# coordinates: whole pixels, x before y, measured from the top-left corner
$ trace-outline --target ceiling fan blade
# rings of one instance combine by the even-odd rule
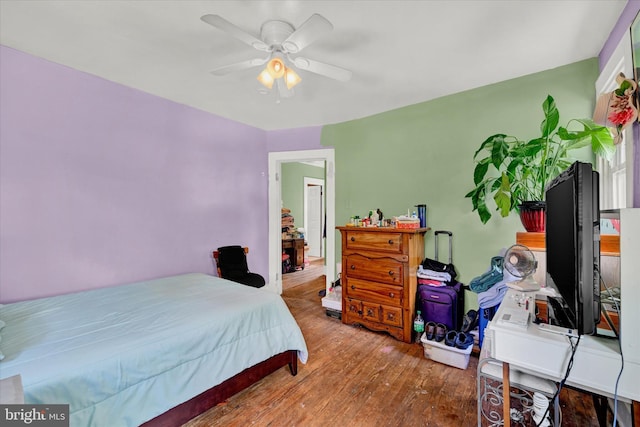
[[[289,53],[297,53],[323,35],[329,32],[333,29],[333,25],[324,17],[316,13],[314,14],[292,33],[282,44],[284,50]]]
[[[240,62],[219,67],[211,71],[211,75],[212,74],[220,76],[228,74],[233,72],[247,69],[263,65],[269,60],[269,57],[266,58],[256,58]]]
[[[290,60],[300,69],[321,75],[334,79],[345,82],[350,80],[352,76],[352,71],[343,68],[328,64],[301,57],[297,57]]]
[[[255,49],[268,52],[270,49],[263,41],[246,32],[230,22],[218,15],[210,14],[202,16],[200,19],[204,22],[209,24],[227,33],[241,41],[255,48]]]

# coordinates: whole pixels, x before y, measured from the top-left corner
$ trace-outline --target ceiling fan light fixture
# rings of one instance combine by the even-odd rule
[[[274,79],[282,78],[284,76],[286,68],[283,61],[278,58],[272,58],[268,63],[266,69],[269,73]]]
[[[290,68],[286,68],[284,75],[284,79],[286,83],[288,89],[291,89],[299,83],[300,83],[302,79],[300,77],[294,70]]]
[[[258,75],[257,79],[260,83],[269,89],[271,89],[273,86],[275,80],[266,68]]]
[[[259,74],[257,78],[259,82],[269,89],[272,88],[275,81],[281,78],[283,79],[288,89],[290,89],[297,85],[302,80],[298,74],[292,69],[285,66],[284,62],[279,58],[273,58],[268,63],[265,69]]]

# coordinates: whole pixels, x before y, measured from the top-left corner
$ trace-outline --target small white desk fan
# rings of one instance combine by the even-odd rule
[[[535,280],[533,276],[538,264],[534,255],[525,245],[515,244],[508,248],[504,256],[503,268],[507,270],[513,276],[520,278],[520,280],[506,283],[508,287],[524,292],[531,291],[535,291],[540,289],[540,285]]]

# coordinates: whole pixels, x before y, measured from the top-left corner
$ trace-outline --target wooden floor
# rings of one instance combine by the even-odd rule
[[[304,284],[316,279],[324,274],[324,258],[316,258],[310,257],[309,265],[305,266],[305,268],[294,272],[283,274],[283,291],[299,285]]]
[[[462,370],[440,364],[424,358],[422,346],[415,344],[402,343],[385,334],[372,332],[362,328],[342,324],[339,320],[326,316],[318,292],[324,288],[324,275],[308,282],[291,287],[283,292],[283,297],[300,326],[307,342],[309,357],[307,364],[300,364],[297,376],[293,377],[285,367],[186,424],[183,427],[226,426],[403,426],[450,426],[461,427],[477,425],[476,414],[476,378],[477,358],[472,355],[468,369]],[[563,389],[561,396],[563,426],[598,426],[590,397],[572,390]]]

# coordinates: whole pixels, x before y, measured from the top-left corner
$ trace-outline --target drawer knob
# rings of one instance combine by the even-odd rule
[[[353,236],[349,239],[353,242],[355,242],[356,238],[355,240],[355,236],[354,238]]]
[[[394,273],[393,271],[389,271],[388,273],[391,277],[392,275],[393,277]]]
[[[389,239],[388,242],[388,244],[393,245],[394,241],[393,243],[393,240]]]
[[[350,268],[351,270],[355,270],[356,266],[355,268],[355,265],[351,265]]]
[[[354,290],[357,288],[353,285],[351,285],[351,289]]]
[[[389,293],[389,296],[392,298],[396,297],[395,296],[395,294],[393,293]]]

